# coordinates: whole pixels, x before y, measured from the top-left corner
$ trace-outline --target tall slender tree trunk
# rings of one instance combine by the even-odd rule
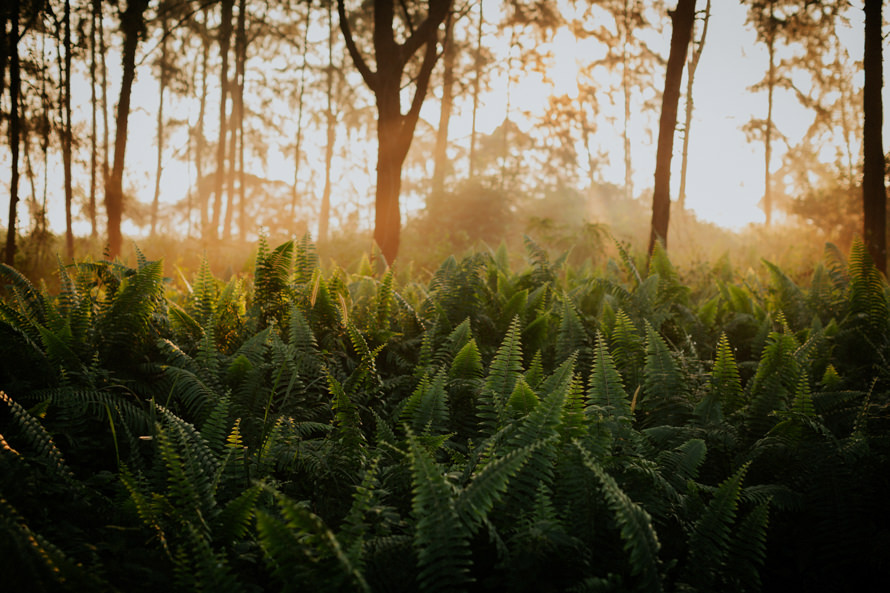
[[[883,117],[882,112],[882,0],[865,0],[864,9],[865,15],[864,70],[865,77],[863,97],[864,117],[864,135],[863,142],[864,158],[863,183],[864,242],[876,266],[882,273],[886,274],[887,247],[886,236],[886,207],[887,197],[884,177],[885,163],[882,140]]]
[[[709,22],[711,1],[707,0],[703,20],[703,27],[701,36],[697,43],[693,40],[694,50],[689,60],[688,67],[685,112],[685,116],[681,162],[680,184],[678,194],[678,205],[681,211],[685,210],[686,204],[686,184],[688,165],[688,150],[694,104],[693,95],[693,86],[696,70],[705,44]]]
[[[91,100],[90,105],[91,120],[90,137],[90,175],[88,203],[88,211],[91,227],[91,237],[94,238],[98,236],[96,205],[98,162],[98,123],[97,112],[98,108],[97,83],[97,32],[99,15],[101,10],[101,0],[92,0],[90,20],[90,63],[89,67]]]
[[[14,0],[9,10],[10,32],[8,36],[10,80],[9,87],[10,105],[9,137],[11,157],[10,197],[9,204],[8,221],[4,261],[8,265],[13,266],[15,261],[16,245],[16,233],[19,175],[19,156],[20,124],[18,104],[21,85],[19,55],[19,0]]]
[[[210,43],[208,26],[209,14],[209,9],[205,6],[202,10],[203,16],[203,28],[201,32],[202,49],[201,70],[201,89],[199,101],[199,112],[197,121],[195,159],[197,193],[199,201],[200,217],[200,230],[202,237],[206,239],[209,227],[209,206],[210,194],[204,181],[204,155],[206,148],[206,141],[204,133],[204,127],[207,101],[208,81],[208,68]]]
[[[157,129],[157,149],[155,185],[150,218],[150,237],[156,236],[161,182],[163,168],[164,132],[164,103],[167,81],[168,39],[168,25],[166,17],[162,17],[162,30],[161,49],[158,78],[159,86],[159,98],[156,123]]]
[[[122,78],[120,96],[117,108],[115,121],[116,125],[114,151],[114,162],[106,183],[105,201],[108,220],[108,256],[111,260],[120,254],[122,246],[121,224],[123,211],[123,193],[122,180],[127,142],[129,116],[132,85],[135,78],[135,58],[139,40],[139,34],[144,24],[143,15],[149,0],[128,0],[127,7],[121,15],[121,28],[124,38],[122,53]]]
[[[328,39],[328,60],[326,82],[327,105],[325,114],[326,118],[327,136],[325,151],[325,179],[319,216],[318,227],[318,242],[326,242],[328,235],[330,212],[330,204],[332,188],[332,162],[336,137],[336,121],[333,109],[333,85],[334,73],[333,48],[334,30],[331,4],[327,5],[329,34]]]
[[[772,137],[773,125],[773,105],[775,81],[775,49],[776,23],[774,15],[775,1],[770,0],[770,9],[767,44],[769,61],[768,72],[768,107],[764,140],[765,145],[764,160],[764,185],[763,208],[765,216],[765,226],[771,226],[773,203],[771,173]]]
[[[453,37],[454,21],[454,14],[450,13],[446,22],[445,37],[444,41],[442,99],[434,155],[434,169],[432,181],[432,195],[441,195],[444,191],[444,184],[449,164],[447,153],[449,126],[453,106],[454,68],[456,51]]]
[[[219,44],[221,61],[220,74],[220,92],[219,129],[217,147],[216,170],[214,182],[214,201],[210,227],[207,234],[213,239],[217,238],[219,230],[220,216],[223,205],[223,196],[225,180],[227,127],[227,102],[229,89],[228,72],[229,53],[232,30],[232,17],[234,0],[221,0],[221,21],[218,40]]]
[[[306,19],[304,24],[301,55],[299,90],[297,101],[297,126],[295,142],[294,165],[294,174],[290,212],[291,219],[295,218],[297,205],[299,198],[299,178],[302,156],[303,113],[304,107],[305,81],[305,74],[307,69],[308,35],[311,22],[312,1],[306,0]]]
[[[477,28],[477,40],[475,56],[473,87],[472,124],[471,129],[471,141],[469,159],[469,178],[473,179],[475,175],[477,132],[477,117],[479,102],[482,62],[482,33],[484,21],[483,6],[482,0],[479,0],[479,14]]]
[[[13,5],[11,5],[0,9],[0,98],[4,94],[5,76],[8,60],[10,56],[10,52],[7,48],[8,37],[6,31]],[[17,7],[17,3],[14,5]]]
[[[630,0],[625,0],[624,5],[622,41],[622,85],[624,104],[623,138],[624,150],[625,178],[625,199],[633,199],[633,175],[631,145],[629,130],[629,124],[631,116],[629,60],[630,26]]]
[[[71,118],[72,114],[71,101],[71,55],[72,49],[70,17],[71,13],[70,0],[65,0],[63,17],[64,39],[65,50],[63,71],[62,106],[63,114],[62,149],[64,176],[66,235],[66,255],[69,260],[74,257],[74,246],[72,212],[73,199],[72,174],[72,125]]]
[[[110,142],[109,138],[110,134],[108,100],[107,50],[104,28],[104,10],[100,0],[96,0],[99,4],[99,13],[98,30],[100,57],[101,85],[101,106],[103,122],[103,130],[102,151],[103,155],[102,164],[102,183],[104,188],[110,174]]]
[[[658,138],[654,185],[651,228],[648,252],[651,256],[657,242],[661,241],[667,247],[667,237],[670,214],[670,170],[673,146],[673,141],[676,125],[682,77],[695,16],[695,0],[679,0],[676,9],[671,13],[672,31],[670,50],[666,71]]]
[[[246,65],[248,45],[248,38],[246,32],[246,25],[247,7],[246,0],[240,0],[239,11],[238,32],[236,36],[237,56],[236,74],[238,79],[237,94],[237,102],[234,107],[237,114],[237,129],[238,139],[237,162],[238,192],[238,200],[239,216],[238,220],[239,238],[242,242],[246,240],[247,225],[246,214],[246,192],[244,163],[245,157],[244,126],[244,98],[246,79]]]
[[[244,226],[243,213],[243,176],[237,165],[242,161],[239,156],[243,154],[239,146],[243,146],[242,130],[244,69],[246,58],[246,7],[245,0],[239,0],[239,9],[235,34],[235,45],[234,50],[235,72],[231,87],[232,107],[230,118],[229,161],[229,170],[227,176],[227,204],[223,229],[223,235],[225,239],[229,239],[234,218],[236,198],[238,202],[240,226]],[[236,181],[240,184],[236,193]]]

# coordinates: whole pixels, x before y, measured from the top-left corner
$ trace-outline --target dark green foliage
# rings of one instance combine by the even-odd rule
[[[623,245],[601,274],[570,265],[527,238],[526,268],[514,273],[506,249],[446,260],[426,285],[365,261],[357,267],[323,269],[308,237],[271,249],[261,240],[253,278],[215,279],[206,260],[183,293],[165,289],[161,265],[140,255],[136,269],[106,261],[59,266],[59,295],[52,296],[9,267],[0,270],[7,287],[0,309],[0,559],[4,582],[17,590],[120,591],[716,591],[859,590],[890,581],[885,551],[890,530],[882,505],[890,486],[887,286],[857,243],[847,263],[831,246],[807,285],[765,262],[763,276],[735,274],[726,260],[691,285],[660,248],[643,270]]]

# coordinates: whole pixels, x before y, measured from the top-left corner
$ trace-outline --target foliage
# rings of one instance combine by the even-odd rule
[[[0,563],[10,586],[31,590],[193,590],[446,591],[496,590],[733,591],[860,588],[890,579],[882,554],[890,526],[879,506],[888,488],[888,287],[857,243],[846,262],[832,247],[806,286],[767,262],[762,276],[739,276],[726,264],[700,284],[687,282],[661,251],[645,270],[622,248],[598,276],[526,239],[526,267],[515,273],[505,248],[446,260],[426,284],[361,262],[350,270],[321,266],[313,245],[306,238],[271,249],[261,241],[253,276],[219,281],[206,261],[182,292],[164,285],[161,264],[141,257],[135,269],[110,261],[60,265],[57,295],[33,284],[11,267],[0,270],[8,287],[0,309]]]

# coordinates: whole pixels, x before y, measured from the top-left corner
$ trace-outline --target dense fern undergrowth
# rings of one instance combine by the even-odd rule
[[[767,262],[761,276],[718,265],[694,285],[685,285],[664,252],[658,250],[645,270],[624,253],[598,274],[553,259],[529,238],[524,268],[514,272],[504,249],[445,261],[428,283],[401,281],[364,260],[352,271],[320,268],[313,245],[306,239],[271,248],[261,240],[253,276],[220,282],[205,263],[183,291],[169,288],[161,263],[140,257],[135,268],[105,261],[59,266],[60,291],[52,296],[10,267],[0,270],[7,288],[0,309],[0,562],[3,586],[22,591],[688,591],[885,590],[890,581],[890,524],[885,507],[890,488],[890,334],[887,285],[857,243],[847,258],[831,247],[804,287]]]

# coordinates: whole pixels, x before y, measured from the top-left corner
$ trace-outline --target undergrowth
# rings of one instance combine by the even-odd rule
[[[0,314],[0,560],[5,586],[33,591],[264,591],[696,591],[863,590],[890,581],[886,560],[890,523],[880,508],[889,490],[888,287],[858,242],[846,257],[831,245],[804,285],[767,261],[762,275],[734,271],[726,260],[700,270],[688,285],[661,249],[644,268],[622,249],[599,269],[556,257],[527,237],[525,262],[517,272],[505,248],[446,259],[427,281],[385,269],[368,257],[348,268],[324,267],[308,238],[272,247],[260,240],[253,274],[219,281],[206,259],[192,278],[165,279],[162,265],[138,253],[135,267],[98,260],[58,266],[58,292],[39,287],[9,266],[0,270],[7,287]]]

